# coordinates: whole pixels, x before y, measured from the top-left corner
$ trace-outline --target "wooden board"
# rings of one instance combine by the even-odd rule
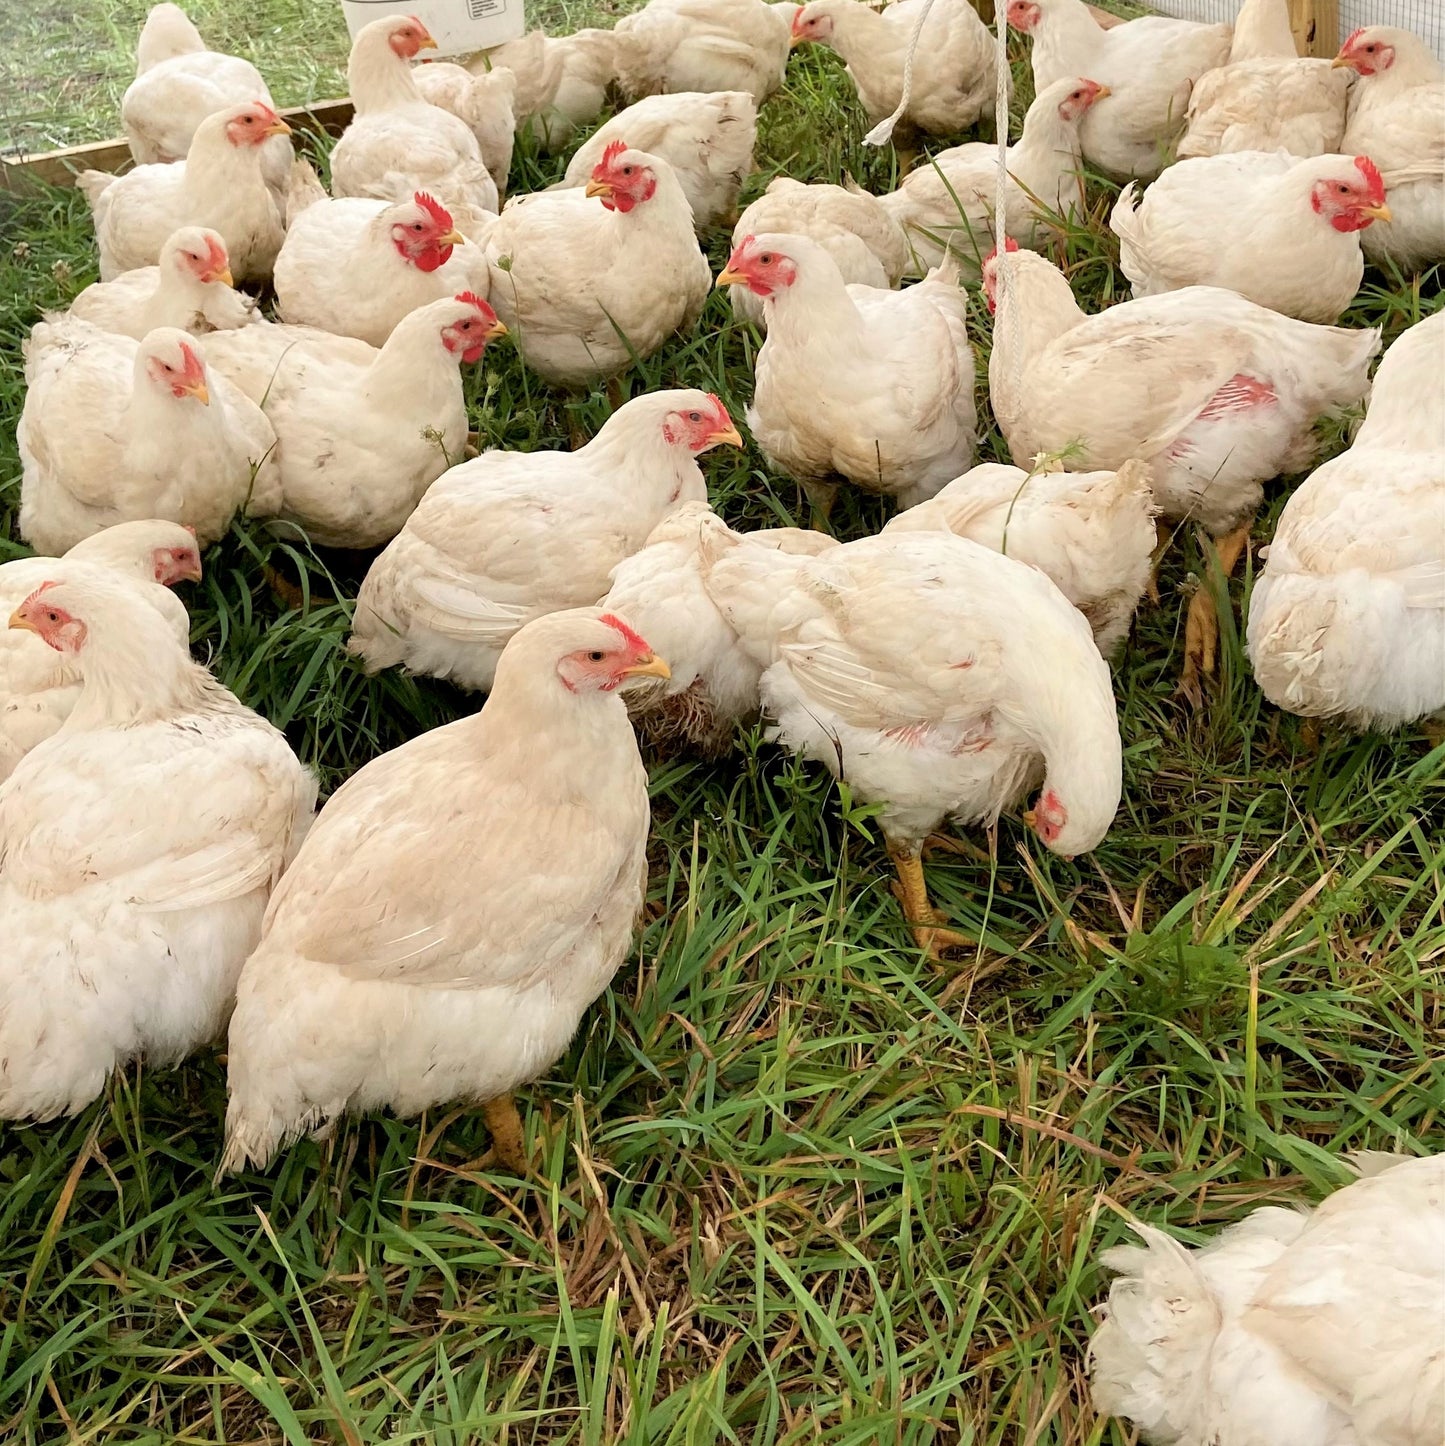
[[[106,140],[33,155],[0,159],[0,185],[9,190],[21,189],[39,183],[61,186],[72,185],[77,174],[88,169],[118,173],[130,168],[132,161],[127,141]],[[308,106],[287,108],[279,112],[296,133],[339,135],[352,118],[353,109],[349,98],[315,102]]]
[[[1340,43],[1339,9],[1338,0],[1288,0],[1290,23],[1300,55],[1309,57],[1330,58],[1337,54]]]

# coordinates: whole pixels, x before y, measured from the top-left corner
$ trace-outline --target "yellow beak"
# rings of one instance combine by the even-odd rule
[[[1389,206],[1383,203],[1377,206],[1360,207],[1362,214],[1369,216],[1376,220],[1383,222],[1389,222],[1393,219]]]
[[[418,50],[433,49],[438,49],[436,40],[429,33],[424,30],[421,38],[418,43]]]
[[[1098,89],[1095,96],[1095,101],[1108,97],[1113,93],[1110,87],[1101,84]]]
[[[586,197],[591,198],[601,196],[610,196],[615,188],[608,182],[592,179],[587,182],[585,190]]]
[[[8,620],[8,628],[13,629],[25,630],[36,632],[37,630],[31,622],[22,616],[23,604],[13,611]]]
[[[720,288],[734,284],[746,283],[747,279],[743,274],[735,271],[730,266],[724,268],[717,276],[714,288]]]
[[[671,678],[670,669],[664,660],[654,655],[645,661],[622,670],[622,677],[648,676],[666,680]]]
[[[188,564],[185,570],[179,575],[181,580],[197,582],[203,579],[203,571],[200,562],[196,561]]]
[[[229,288],[234,288],[234,279],[231,270],[227,267],[210,274],[207,280],[220,283]]]
[[[502,337],[508,334],[508,329],[498,318],[489,328],[485,335],[489,341]]]
[[[1353,68],[1353,59],[1343,54],[1338,54],[1331,62],[1331,68]]]
[[[1022,820],[1026,827],[1032,830],[1036,829],[1036,812],[1032,809],[1027,809],[1022,815]]]
[[[460,233],[454,229],[446,232],[437,238],[437,244],[454,246],[464,244],[466,238]]]
[[[741,448],[743,444],[742,438],[734,426],[729,428],[709,434],[706,439],[709,446],[720,445],[729,445]]]
[[[790,50],[802,44],[807,43],[808,37],[803,34],[791,34],[789,46]]]
[[[195,398],[203,405],[209,405],[209,391],[207,385],[203,382],[197,382],[185,386],[182,390]]]
[[[263,136],[268,138],[274,136],[288,135],[292,134],[291,126],[279,119],[263,131]]]

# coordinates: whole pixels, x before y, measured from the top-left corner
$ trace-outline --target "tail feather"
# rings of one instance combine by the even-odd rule
[[[86,170],[76,175],[75,186],[85,197],[92,212],[96,211],[99,200],[118,178],[115,174],[93,170]]]

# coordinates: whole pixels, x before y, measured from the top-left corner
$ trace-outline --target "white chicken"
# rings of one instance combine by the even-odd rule
[[[1109,221],[1121,244],[1120,263],[1137,299],[1197,284],[1227,288],[1263,306],[1304,321],[1333,324],[1355,298],[1364,271],[1360,234],[1375,222],[1390,223],[1391,212],[1379,171],[1367,156],[1328,155],[1299,159],[1284,153],[1238,152],[1182,161],[1168,169],[1138,197],[1134,182],[1124,187]]]
[[[354,37],[347,73],[355,115],[331,153],[332,190],[335,196],[364,196],[390,201],[407,201],[419,188],[433,195],[459,219],[464,231],[498,208],[498,188],[484,162],[475,134],[465,120],[423,99],[410,62],[423,48],[435,48],[436,42],[418,19],[397,15],[372,21]]]
[[[1315,420],[1358,404],[1368,391],[1368,364],[1379,348],[1379,331],[1329,328],[1296,321],[1217,287],[1194,287],[1120,304],[1091,317],[1081,311],[1063,274],[1043,257],[1028,251],[1008,250],[985,261],[984,281],[990,307],[997,308],[989,373],[994,413],[1016,463],[1028,467],[1041,454],[1065,455],[1079,469],[1117,469],[1134,457],[1149,464],[1155,499],[1166,518],[1193,520],[1217,536],[1220,566],[1227,577],[1248,543],[1249,520],[1259,504],[1265,480],[1306,467],[1316,453]],[[1198,697],[1201,673],[1213,673],[1217,623],[1207,591],[1200,588],[1190,606],[1183,686]],[[1007,264],[1012,284],[1000,284],[999,269]]]
[[[224,378],[209,373],[197,339],[177,330],[157,329],[139,342],[64,318],[36,325],[28,342],[26,364],[28,388],[16,436],[22,468],[20,533],[39,551],[58,555],[95,532],[121,522],[157,517],[192,526],[203,547],[224,534],[237,510],[256,517],[274,515],[281,501],[273,428],[259,408]]]
[[[806,237],[821,246],[833,259],[846,283],[888,289],[896,287],[908,267],[909,253],[907,239],[891,215],[884,198],[876,197],[848,180],[843,186],[803,183],[779,175],[743,213],[733,230],[732,243],[735,248],[750,234],[785,233]],[[757,324],[763,324],[763,300],[745,287],[731,288],[732,307],[737,318]]]
[[[997,182],[998,146],[975,142],[942,151],[906,176],[896,191],[879,199],[907,236],[912,260],[908,273],[920,276],[941,261],[946,250],[974,273],[995,243],[993,215]],[[1028,108],[1019,142],[1006,148],[1006,233],[1023,245],[1035,250],[1047,237],[1049,212],[1067,220],[1071,212],[1082,213],[1084,203],[1079,128],[1091,108],[1109,94],[1108,88],[1084,77],[1065,77],[1043,90]]]
[[[611,144],[620,141],[632,149],[659,157],[672,167],[692,209],[697,230],[730,223],[736,217],[738,197],[745,178],[752,171],[758,109],[750,93],[740,92],[679,93],[645,97],[601,125],[572,156],[559,188],[585,187]]]
[[[412,76],[423,99],[463,120],[474,133],[486,169],[500,191],[505,193],[515,141],[516,123],[514,101],[518,83],[515,73],[502,68],[475,73],[458,64],[447,62],[425,62],[413,67]]]
[[[655,527],[640,550],[618,563],[612,574],[611,586],[599,606],[628,617],[668,658],[671,677],[643,683],[628,693],[628,707],[642,740],[667,756],[683,750],[708,758],[720,757],[729,748],[736,725],[759,712],[762,663],[745,647],[712,600],[702,578],[702,547],[712,509],[703,500],[680,503]],[[832,536],[815,530],[784,527],[747,532],[748,541],[798,555],[814,556],[839,544]]]
[[[269,137],[290,135],[290,129],[269,105],[252,102],[210,115],[199,125],[184,162],[141,165],[121,176],[90,170],[79,173],[76,183],[91,207],[100,257],[100,279],[109,281],[126,271],[155,264],[166,241],[180,227],[201,226],[218,232],[225,244],[233,277],[239,281],[267,280],[286,228],[283,206],[263,172],[264,145]]]
[[[81,691],[81,675],[72,657],[56,652],[31,631],[9,628],[0,635],[0,782],[6,778],[26,752],[55,733],[73,709]],[[69,551],[62,563],[67,571],[96,567],[135,583],[142,596],[161,613],[183,644],[189,644],[189,619],[185,607],[169,589],[174,583],[201,578],[200,552],[193,533],[178,524],[155,520],[122,523],[86,538]],[[7,616],[55,573],[57,558],[27,557],[0,565],[0,615]]]
[[[588,1006],[603,992],[627,953],[647,889],[648,782],[619,691],[633,679],[667,675],[667,666],[626,623],[590,608],[536,619],[515,636],[499,663],[493,692],[481,712],[420,736],[367,765],[330,798],[272,900],[260,945],[243,969],[228,1041],[229,1098],[222,1172],[266,1164],[285,1139],[324,1129],[342,1113],[388,1107],[405,1116],[457,1099],[482,1103],[493,1140],[493,1158],[519,1175],[527,1169],[524,1131],[510,1093],[546,1070],[564,1052]]]
[[[1445,716],[1445,312],[1438,312],[1407,330],[1387,351],[1375,375],[1367,416],[1347,451],[1318,468],[1288,499],[1250,598],[1246,646],[1256,677],[1271,702],[1298,715],[1341,719],[1355,729],[1390,729],[1419,719]]]
[[[1112,178],[1149,180],[1159,174],[1183,125],[1191,89],[1200,76],[1228,62],[1231,40],[1231,28],[1147,15],[1103,30],[1082,0],[1008,0],[1008,24],[1032,38],[1031,60],[1036,92],[1068,76],[1086,76],[1108,87],[1109,97],[1087,115],[1081,128],[1082,154],[1089,163]]]
[[[1331,1195],[1311,1212],[1263,1206],[1197,1249],[1187,1249],[1165,1231],[1136,1224],[1142,1244],[1112,1247],[1102,1260],[1117,1276],[1091,1347],[1094,1403],[1099,1412],[1129,1417],[1153,1446],[1436,1446],[1445,1432],[1445,1156],[1411,1158],[1366,1151],[1351,1158],[1360,1178]]]
[[[1005,554],[1044,572],[1088,621],[1102,655],[1110,658],[1127,634],[1138,604],[1149,585],[1156,538],[1154,522],[1155,509],[1147,465],[1131,460],[1117,470],[1076,473],[1053,468],[1031,472],[1007,465],[983,464],[951,482],[933,498],[899,514],[884,527],[884,533],[945,530]]]
[[[579,127],[589,124],[605,109],[608,87],[614,75],[617,40],[611,30],[588,28],[563,36],[549,36],[540,29],[482,53],[467,64],[474,75],[505,68],[517,77],[513,106],[517,130],[528,130],[544,153],[553,154],[565,147]]]
[[[1234,152],[1283,150],[1301,158],[1342,151],[1349,76],[1327,60],[1299,57],[1290,24],[1287,0],[1244,0],[1234,24],[1228,63],[1197,78],[1188,103],[1187,128],[1176,152],[1180,159]]]
[[[908,103],[893,132],[901,152],[911,150],[910,131],[951,136],[973,125],[986,113],[993,113],[999,45],[969,0],[933,0],[914,53]],[[813,42],[829,45],[845,62],[870,125],[894,113],[903,95],[905,62],[927,0],[897,0],[879,11],[858,0],[811,0],[792,15],[791,45]]]
[[[137,76],[121,98],[120,115],[132,155],[138,164],[177,162],[185,158],[198,127],[210,114],[258,101],[275,110],[275,104],[262,76],[248,60],[208,49],[193,23],[177,5],[167,3],[154,6],[149,12],[137,45]],[[284,183],[293,157],[289,142],[278,136],[263,143],[263,169],[272,186]]]
[[[474,689],[488,689],[502,649],[520,628],[537,615],[595,603],[607,591],[610,572],[623,558],[642,547],[653,527],[678,503],[706,498],[706,485],[696,459],[715,445],[742,445],[722,402],[701,391],[665,390],[635,398],[614,412],[591,442],[574,452],[491,452],[453,468],[432,485],[395,540],[372,564],[358,597],[349,647],[371,671],[397,664]]]
[[[966,328],[967,303],[951,261],[902,293],[847,285],[825,249],[803,237],[764,233],[735,246],[717,285],[745,285],[764,300],[768,336],[755,357],[755,397],[747,415],[748,426],[771,465],[800,480],[820,511],[829,512],[839,477],[869,491],[892,495],[905,507],[928,498],[971,465],[975,447],[974,359]]]
[[[274,276],[278,315],[288,323],[313,327],[381,347],[404,316],[426,304],[467,291],[486,299],[491,282],[484,251],[455,230],[450,212],[423,191],[411,199],[393,203],[360,197],[319,200],[294,217],[275,263]]]
[[[1346,39],[1333,64],[1356,72],[1348,104],[1343,149],[1372,156],[1391,195],[1392,225],[1361,237],[1365,255],[1375,263],[1390,262],[1409,274],[1445,259],[1445,70],[1421,38],[1404,29],[1375,25],[1356,31]]]
[[[616,79],[631,100],[655,93],[746,90],[760,103],[781,86],[790,48],[790,11],[758,0],[649,0],[643,8],[618,21],[614,29]]]
[[[281,735],[195,664],[173,628],[133,583],[99,568],[62,561],[10,617],[10,627],[31,630],[80,674],[81,694],[60,731],[25,756],[0,789],[0,910],[5,920],[5,968],[0,973],[0,1117],[42,1120],[81,1109],[101,1092],[113,1069],[143,1055],[149,1064],[170,1065],[216,1036],[225,1022],[239,969],[259,936],[266,899],[309,822],[317,787]]]
[[[506,333],[491,307],[479,297],[464,293],[419,307],[399,322],[379,351],[351,338],[273,325],[215,334],[205,340],[208,362],[263,405],[276,433],[282,516],[302,527],[313,542],[335,548],[377,547],[393,538],[430,484],[461,456],[469,430],[459,366],[479,361],[489,340]]]
[[[696,240],[691,207],[672,167],[663,160],[613,141],[584,189],[547,192],[513,200],[483,239],[491,273],[491,299],[528,365],[550,383],[579,388],[618,374],[634,361],[653,354],[674,332],[691,326],[702,311],[711,283],[710,267]]]
[[[138,340],[160,326],[199,334],[211,330],[224,330],[249,324],[256,316],[256,300],[235,290],[223,239],[216,232],[200,227],[183,227],[172,235],[161,248],[157,265],[124,272],[113,280],[92,283],[75,298],[66,314],[72,318]]]
[[[810,558],[755,544],[708,519],[702,571],[708,593],[738,636],[763,666],[762,701],[782,745],[846,779],[857,802],[882,805],[878,819],[900,882],[896,891],[920,947],[932,954],[970,942],[946,928],[929,900],[921,860],[922,844],[946,818],[990,824],[1037,785],[1042,793],[1024,819],[1053,852],[1072,857],[1100,843],[1118,807],[1122,783],[1122,754],[1110,675],[1083,618],[1042,572],[947,532],[887,534],[839,545]]]

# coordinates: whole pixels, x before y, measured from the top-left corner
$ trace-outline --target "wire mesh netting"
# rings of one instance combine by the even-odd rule
[[[1445,63],[1445,0],[1336,0],[1316,5],[1318,13],[1338,9],[1337,36],[1342,39],[1358,27],[1369,25],[1397,26],[1412,31],[1425,39],[1439,58]],[[1142,0],[1150,10],[1173,17],[1208,23],[1231,22],[1239,11],[1241,0]]]

